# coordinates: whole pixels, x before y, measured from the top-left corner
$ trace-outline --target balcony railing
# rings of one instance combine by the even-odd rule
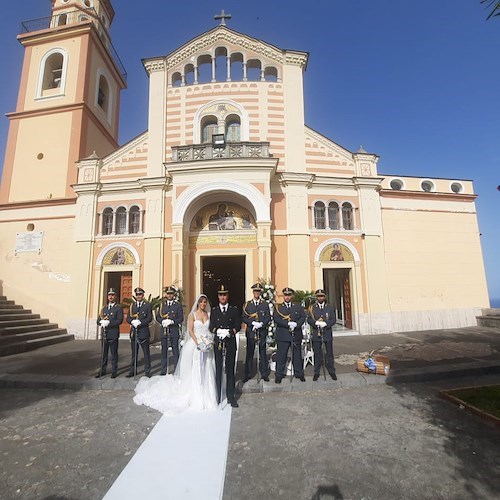
[[[97,25],[97,30],[102,40],[109,51],[117,67],[119,72],[125,81],[127,80],[127,73],[115,49],[110,40],[107,29],[103,24],[94,8],[80,9],[70,11],[62,12],[49,17],[45,17],[23,22],[21,24],[21,33],[27,33],[54,28],[63,28],[69,25],[73,25],[90,21]]]
[[[241,158],[268,158],[273,156],[269,152],[269,142],[230,142],[221,146],[210,143],[172,147],[172,162],[184,162],[223,159],[230,158],[234,159]]]

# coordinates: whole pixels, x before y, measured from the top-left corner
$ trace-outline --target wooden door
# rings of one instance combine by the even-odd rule
[[[344,316],[345,314],[344,322],[345,320],[344,326],[347,328],[352,329],[352,317],[351,300],[350,289],[349,272],[347,272],[343,279],[343,288],[344,310]]]
[[[120,277],[120,300],[123,305],[123,298],[132,298],[132,277],[131,273],[129,274],[122,274]],[[130,329],[130,325],[126,321],[127,316],[130,308],[124,306],[124,318],[123,322],[120,326],[120,333],[129,333]]]

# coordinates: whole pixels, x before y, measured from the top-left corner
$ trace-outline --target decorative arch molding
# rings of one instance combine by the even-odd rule
[[[228,116],[236,114],[240,116],[240,141],[249,141],[249,118],[248,113],[242,105],[230,99],[217,99],[219,100],[214,100],[200,107],[196,112],[194,118],[194,144],[201,144],[201,129],[200,125],[203,117],[209,115],[215,115],[219,121],[224,121]]]
[[[228,192],[237,194],[246,199],[254,209],[257,222],[270,222],[270,214],[269,203],[266,203],[261,192],[251,185],[233,181],[213,181],[211,182],[202,183],[192,186],[184,191],[175,203],[173,215],[173,224],[182,224],[187,213],[193,202],[200,198],[201,196],[218,191]]]
[[[140,258],[138,253],[135,248],[131,245],[127,243],[123,242],[115,242],[105,247],[100,253],[96,261],[96,266],[102,266],[104,258],[111,250],[119,248],[124,248],[131,252],[135,259],[135,265],[140,265]]]
[[[360,264],[360,259],[359,254],[354,246],[349,242],[343,239],[337,238],[333,238],[328,240],[327,240],[320,245],[317,249],[314,256],[314,262],[320,262],[320,257],[323,251],[330,245],[338,244],[346,246],[352,253],[355,264]]]
[[[38,99],[60,97],[64,95],[65,89],[68,60],[68,52],[62,47],[55,47],[45,53],[40,62],[35,98]],[[44,96],[43,93],[43,84],[47,61],[51,56],[58,53],[62,55],[63,59],[60,84],[57,93]]]

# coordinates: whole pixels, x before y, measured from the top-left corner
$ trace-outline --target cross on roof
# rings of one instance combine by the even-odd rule
[[[220,19],[220,25],[221,25],[225,26],[226,24],[225,20],[228,19],[228,20],[232,18],[231,14],[226,14],[224,9],[222,9],[221,13],[217,15],[214,16],[215,21]]]

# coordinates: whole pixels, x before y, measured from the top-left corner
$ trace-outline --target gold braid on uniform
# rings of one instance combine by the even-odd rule
[[[314,315],[313,309],[313,305],[311,304],[309,307],[308,311],[311,316],[313,320],[318,321],[324,321],[323,317],[321,315],[320,317],[316,319]]]
[[[256,318],[258,321],[258,311],[257,311],[254,313],[249,314],[246,309],[246,306],[250,304],[251,301],[249,301],[243,305],[243,312],[250,318]]]
[[[161,314],[162,307],[161,309],[160,307],[160,316],[165,319],[170,319],[169,317],[169,313],[163,314]],[[166,304],[167,301],[165,300],[162,304],[162,306]]]
[[[99,318],[102,320],[107,320],[109,319],[108,315],[104,312],[107,306],[103,306],[103,307],[99,315]]]
[[[276,308],[276,312],[285,320],[287,321],[291,321],[291,314],[285,315],[280,312],[279,307],[283,305],[285,303],[283,302]]]

